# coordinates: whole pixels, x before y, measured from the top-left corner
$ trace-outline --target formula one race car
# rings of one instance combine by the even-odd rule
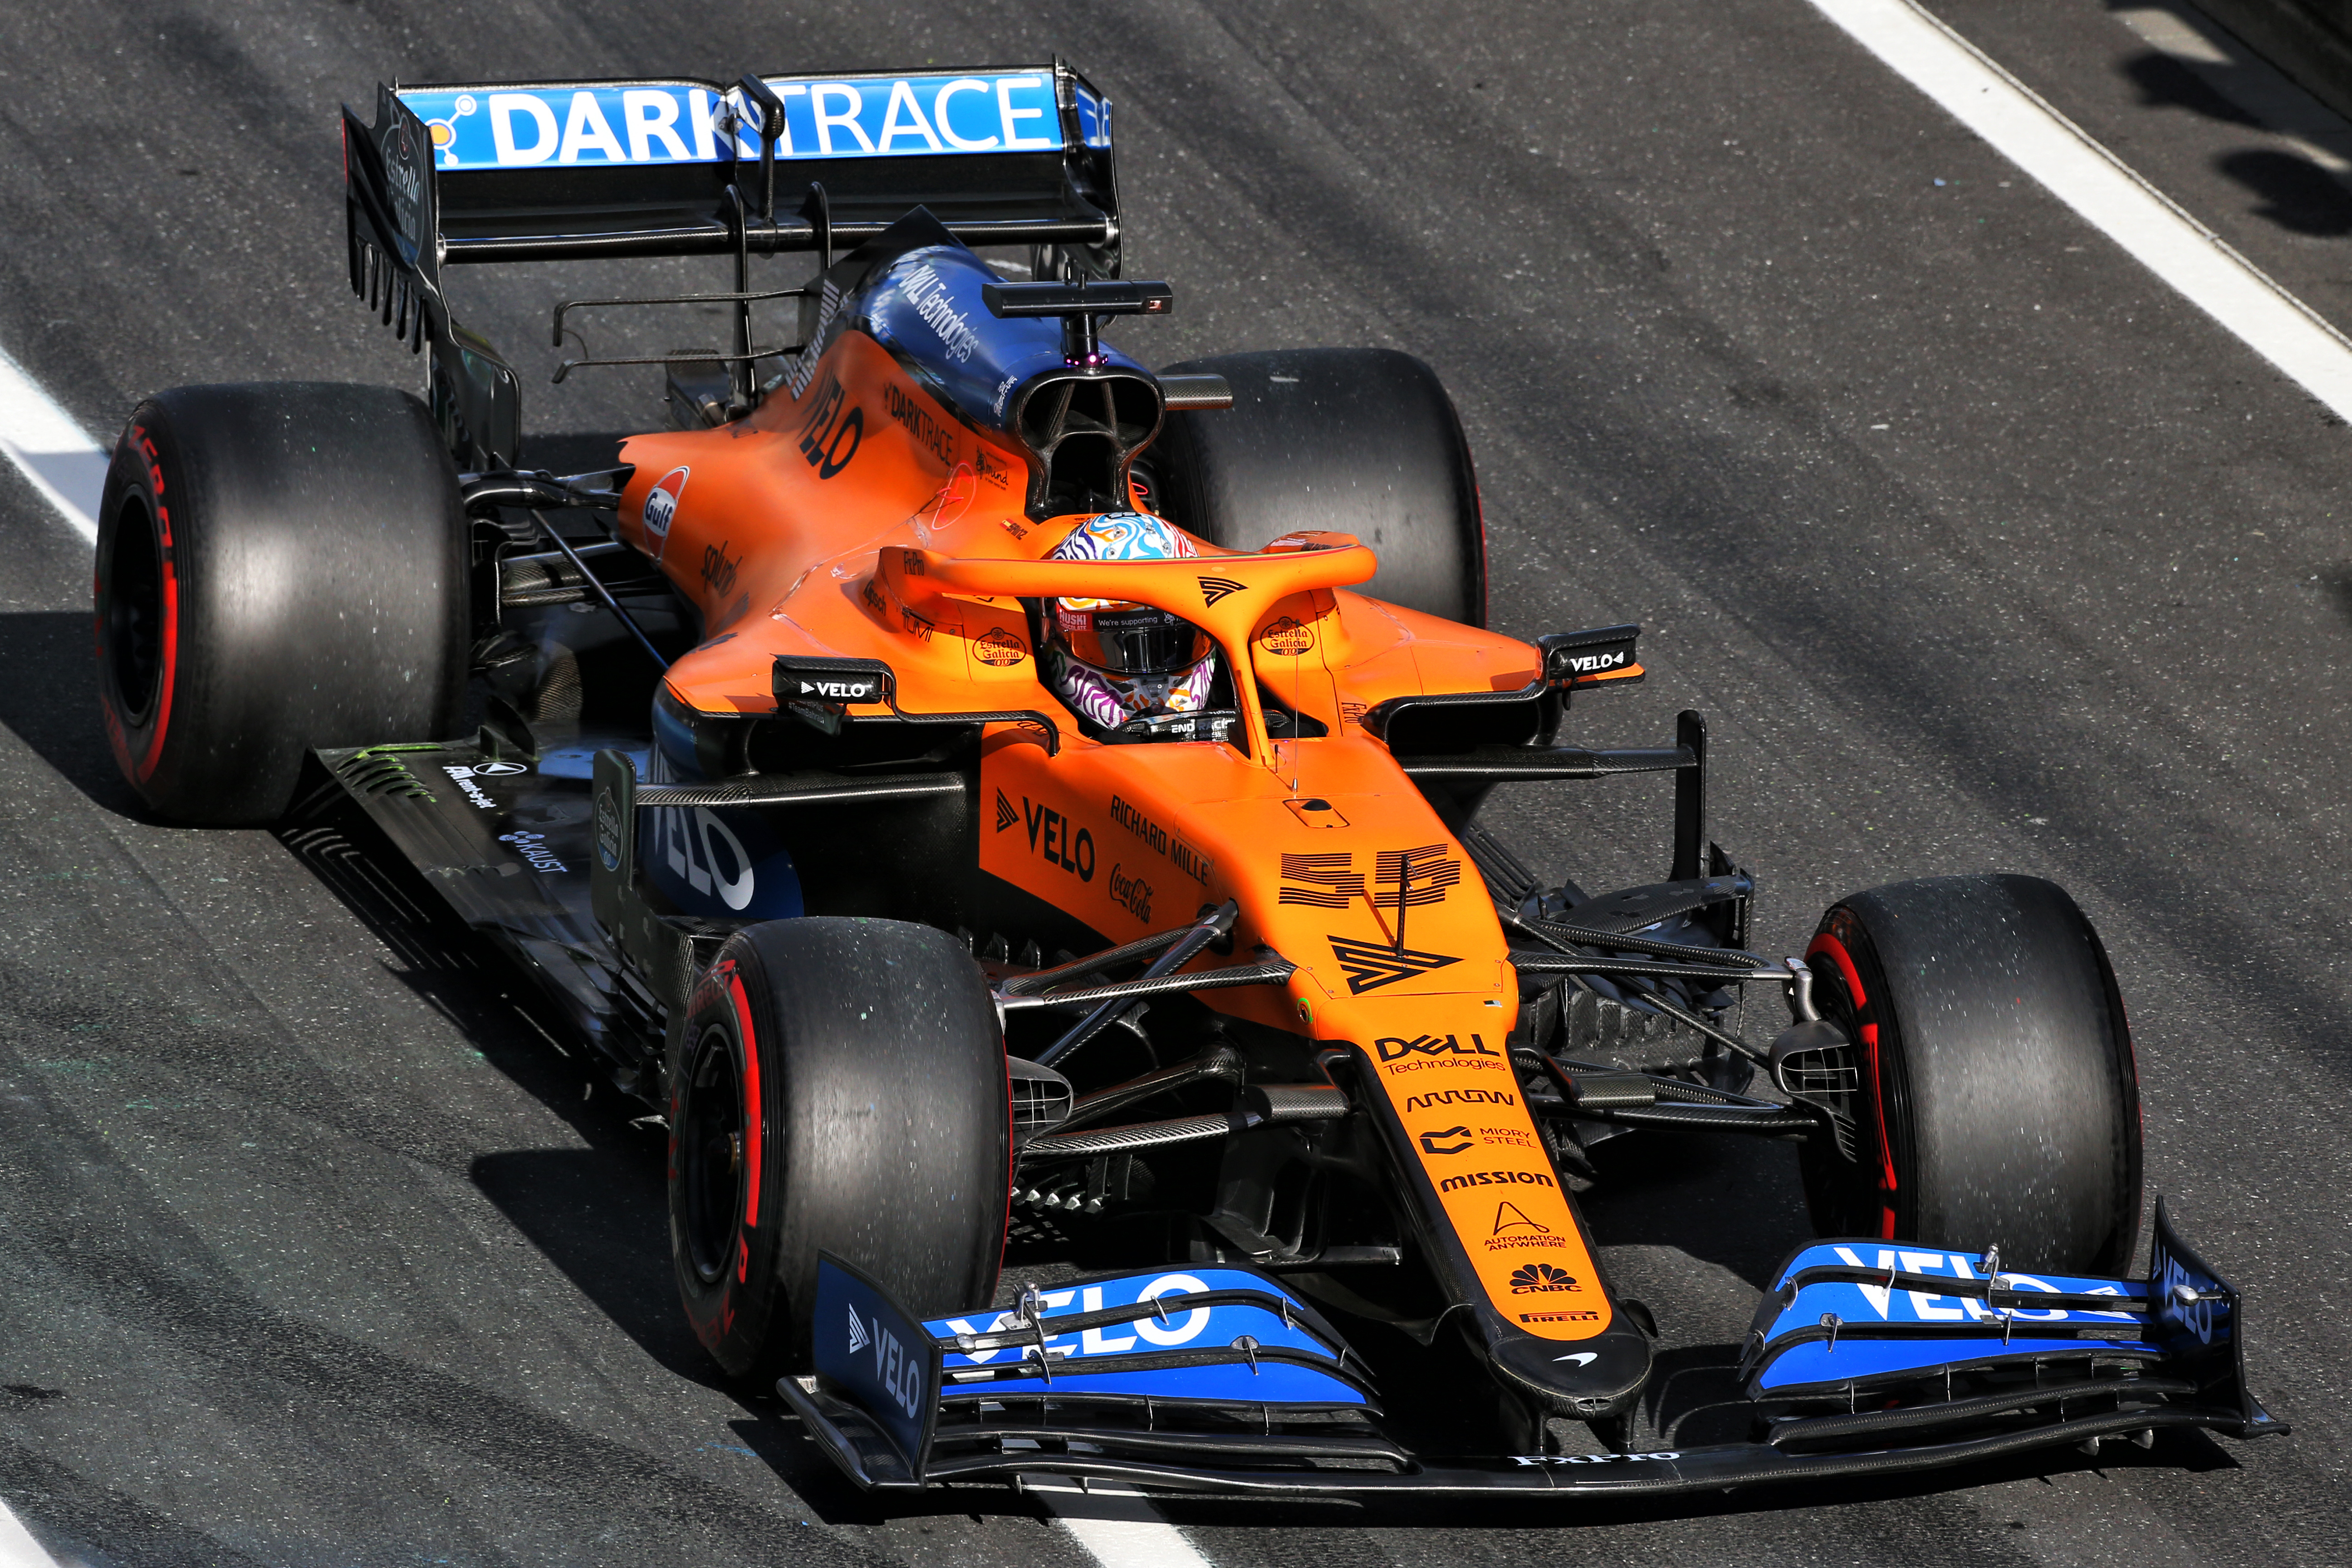
[[[159,816],[190,823],[348,822],[513,959],[668,1129],[672,1250],[686,1313],[720,1367],[779,1393],[861,1486],[903,1488],[1043,1470],[1208,1492],[1665,1491],[1914,1468],[2193,1426],[2244,1436],[2282,1429],[2246,1389],[2240,1297],[2157,1215],[2149,1271],[2126,1279],[2141,1222],[2138,1096],[2122,1001],[2100,939],[2064,891],[2014,875],[1909,881],[1833,906],[1801,961],[1748,951],[1753,879],[1706,833],[1707,728],[1687,711],[1669,745],[1594,750],[1559,738],[1573,700],[1641,679],[1633,625],[1523,638],[1486,631],[1483,521],[1462,426],[1427,366],[1388,350],[1241,353],[1153,371],[1100,340],[1105,318],[1168,312],[1167,285],[1122,280],[1108,101],[1059,62],[1021,70],[399,88],[344,124],[352,286],[427,364],[426,395],[327,384],[182,387],[142,403],[117,447],[104,497],[96,598],[106,725],[123,771]],[[1601,1140],[1644,1129],[1793,1141],[1821,1241],[1787,1260],[1743,1349],[1753,1440],[1684,1452],[1625,1452],[1656,1332],[1648,1309],[1616,1291],[1575,1204]],[[718,306],[731,344],[612,362],[659,367],[673,428],[622,442],[615,468],[565,475],[523,468],[516,372],[450,312],[443,281],[458,262],[731,257],[731,290],[559,305],[558,346],[585,310]],[[1661,882],[1602,894],[1538,878],[1478,821],[1492,790],[1647,772],[1673,776],[1672,862]],[[1469,1423],[1433,1436],[1383,1393],[1442,1364]],[[751,257],[814,252],[814,281],[755,289]],[[1786,1005],[1788,1027],[1754,1040],[1733,1026],[1743,992]],[[762,312],[792,309],[798,342],[757,343]]]

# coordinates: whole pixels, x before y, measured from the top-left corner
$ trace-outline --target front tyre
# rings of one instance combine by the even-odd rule
[[[308,748],[445,738],[457,729],[464,701],[470,624],[467,532],[455,471],[423,405],[394,388],[331,384],[184,386],[143,401],[116,445],[101,499],[95,600],[103,723],[121,772],[158,816],[190,824],[266,824],[286,810]]]
[[[733,934],[697,985],[671,1071],[669,1201],[674,1264],[685,1309],[698,1338],[727,1373],[761,1381],[808,1368],[818,1253],[825,1249],[857,1267],[919,1315],[971,1307],[992,1297],[1005,1233],[1012,1152],[1007,1067],[985,980],[961,944],[929,927],[877,920],[810,917],[754,924]]]
[[[2141,1204],[2140,1116],[2134,1058],[2122,1002],[2101,940],[2072,899],[2051,881],[2004,875],[1928,879],[1893,884],[1850,897],[1830,909],[1807,952],[1821,1010],[1853,1041],[1858,1159],[1846,1162],[1827,1139],[1810,1139],[1801,1154],[1815,1229],[1822,1236],[1871,1236],[1950,1247],[1999,1247],[2021,1266],[2097,1275],[2120,1274],[2134,1250]]]

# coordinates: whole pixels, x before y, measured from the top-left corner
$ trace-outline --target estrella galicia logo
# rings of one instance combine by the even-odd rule
[[[1465,1152],[1473,1147],[1475,1140],[1467,1126],[1457,1125],[1447,1129],[1420,1135],[1419,1142],[1423,1152],[1433,1154],[1454,1154]]]
[[[623,834],[620,811],[612,790],[607,788],[599,792],[595,810],[595,833],[598,856],[606,870],[614,871],[620,868]]]
[[[1524,1266],[1515,1270],[1509,1278],[1511,1292],[1515,1294],[1578,1291],[1581,1288],[1576,1278],[1553,1265],[1538,1263]]]
[[[1326,936],[1347,980],[1351,994],[1359,994],[1461,962],[1454,956],[1386,946],[1377,942],[1333,935]]]
[[[1243,590],[1245,584],[1230,579],[1205,576],[1197,579],[1206,605],[1213,606],[1230,595]]]

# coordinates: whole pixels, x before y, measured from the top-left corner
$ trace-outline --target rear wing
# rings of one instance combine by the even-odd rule
[[[461,463],[480,467],[514,459],[520,436],[515,374],[488,344],[451,320],[443,287],[444,268],[460,263],[694,255],[735,256],[740,296],[749,255],[812,250],[824,257],[880,233],[919,205],[969,245],[1055,245],[1087,277],[1118,277],[1119,231],[1108,100],[1061,61],[1034,68],[745,78],[732,86],[689,79],[380,87],[374,125],[342,111],[352,287],[415,353],[431,346],[433,409]]]

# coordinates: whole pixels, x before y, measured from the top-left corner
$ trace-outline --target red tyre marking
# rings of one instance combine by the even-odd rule
[[[163,527],[164,551],[163,576],[163,626],[162,635],[162,668],[151,740],[138,771],[138,781],[143,783],[152,776],[159,762],[169,725],[176,669],[177,591],[175,567],[169,553],[170,537],[164,509],[158,507],[159,526]]]
[[[744,1058],[743,1076],[745,1105],[745,1166],[747,1173],[744,1227],[756,1228],[761,1169],[761,1105],[757,1047],[747,996],[739,975],[730,973],[728,981],[740,1029]]]
[[[1882,1194],[1892,1194],[1898,1188],[1885,1122],[1879,1051],[1879,1029],[1876,1023],[1860,1025],[1859,1031],[1868,1064],[1882,1165]],[[1806,951],[1809,960],[1825,952],[1833,960],[1846,984],[1857,1013],[1868,1005],[1868,998],[1849,952],[1836,938],[1825,932],[1817,935]],[[1896,1215],[1892,1202],[1882,1202],[1881,1235],[1885,1238],[1893,1239]]]
[[[153,503],[153,526],[158,530],[163,619],[160,636],[162,662],[151,735],[143,755],[133,762],[129,756],[126,736],[117,755],[130,765],[135,783],[144,783],[152,777],[160,761],[168,729],[176,670],[177,614],[177,583],[169,510],[162,499],[168,489],[157,447],[143,426],[133,426],[129,435],[140,454],[149,461],[149,479]],[[113,740],[118,728],[109,713],[110,738]]]

